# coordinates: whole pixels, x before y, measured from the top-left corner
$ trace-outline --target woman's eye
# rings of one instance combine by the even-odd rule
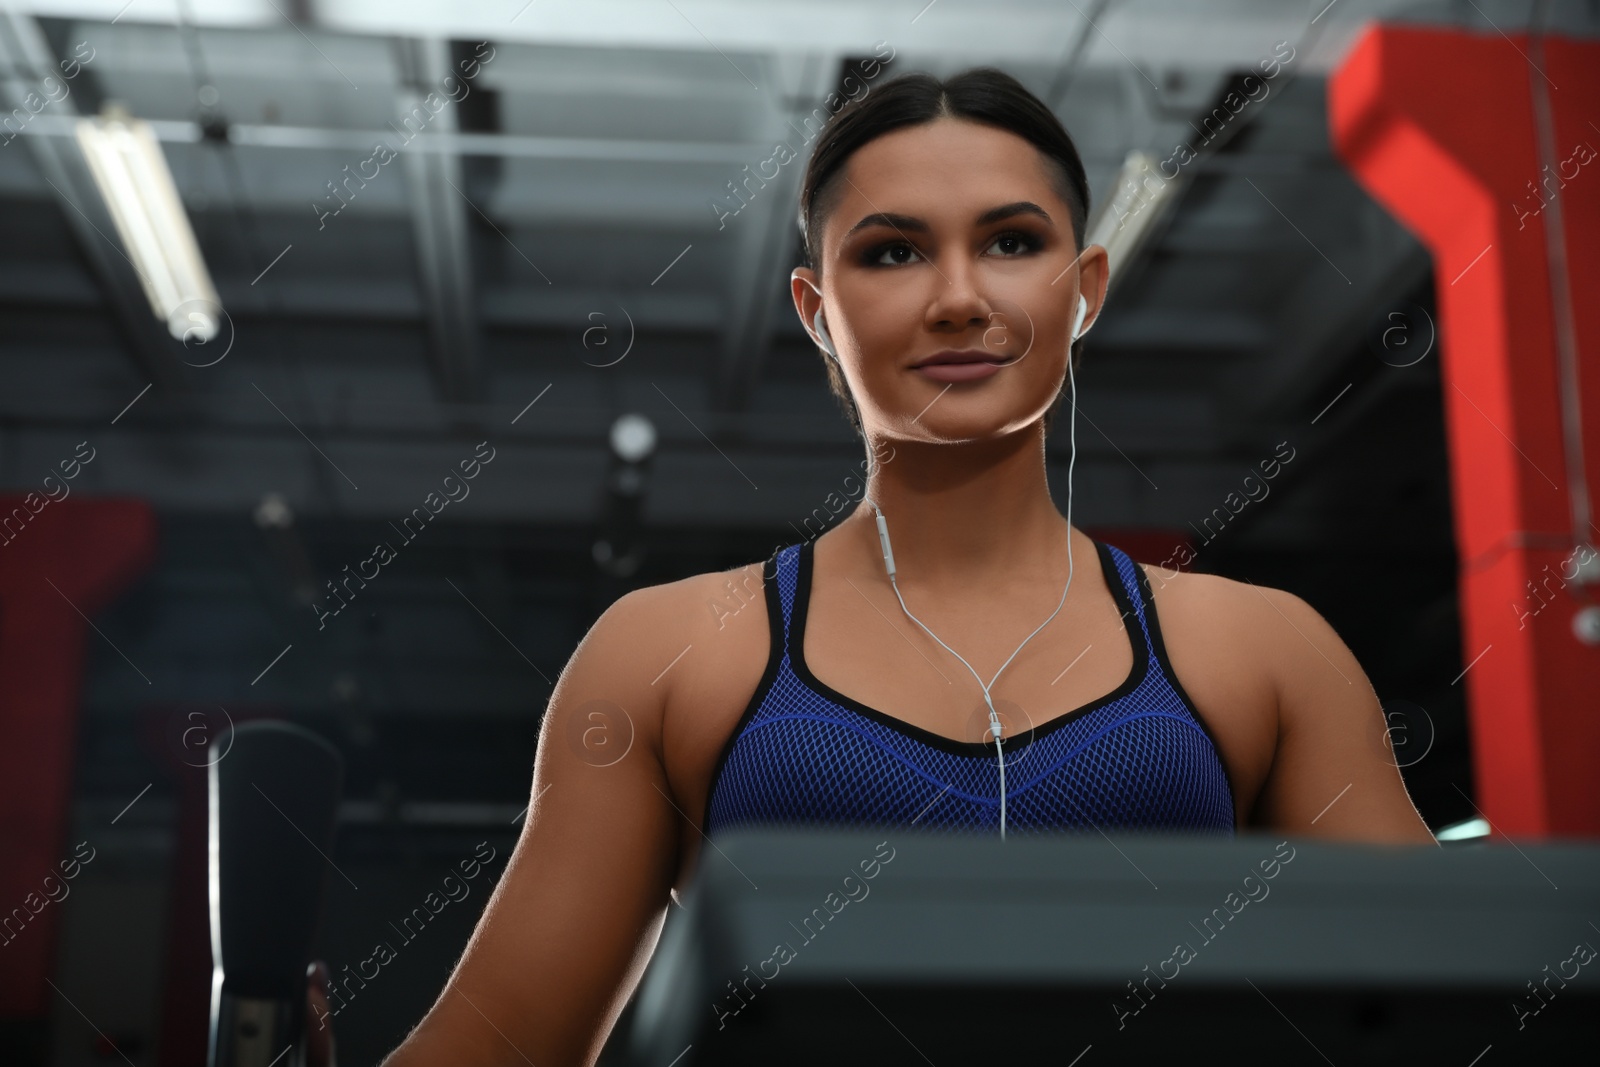
[[[873,260],[874,263],[884,265],[902,265],[912,262],[919,257],[915,249],[908,244],[899,243],[882,248]]]
[[[1015,256],[1033,250],[1036,246],[1032,239],[1024,235],[1016,233],[1007,233],[999,236],[989,245],[989,250],[997,253],[1002,256]]]

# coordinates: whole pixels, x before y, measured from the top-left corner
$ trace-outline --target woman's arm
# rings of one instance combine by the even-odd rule
[[[666,686],[651,683],[671,654],[664,648],[683,617],[668,586],[632,592],[606,611],[580,645],[557,683],[540,732],[529,808],[520,839],[460,961],[429,1013],[385,1063],[386,1067],[531,1063],[543,1067],[591,1064],[656,944],[677,867],[680,828],[661,761],[661,728]]]
[[[1236,587],[1244,638],[1253,645],[1270,676],[1277,699],[1277,740],[1275,756],[1256,806],[1257,822],[1300,835],[1358,841],[1396,843],[1436,843],[1405,789],[1380,702],[1355,657],[1326,620],[1301,598],[1284,591],[1243,584]]]

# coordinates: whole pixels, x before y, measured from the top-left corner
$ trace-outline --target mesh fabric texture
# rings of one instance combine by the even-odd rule
[[[767,564],[764,592],[771,617],[775,588],[781,632],[762,682],[723,753],[710,794],[704,827],[708,834],[741,826],[911,826],[955,832],[999,833],[999,769],[994,745],[942,738],[838,694],[816,680],[796,649],[803,636],[804,604],[796,626],[797,596],[809,596],[811,545],[781,548]],[[1101,698],[1005,739],[1007,834],[1109,830],[1234,834],[1233,792],[1210,734],[1180,690],[1160,649],[1159,627],[1145,579],[1126,552],[1096,541],[1097,556],[1121,611],[1134,654],[1133,669],[1121,686]]]

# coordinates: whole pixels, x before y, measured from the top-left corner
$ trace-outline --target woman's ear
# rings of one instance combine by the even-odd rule
[[[1086,334],[1098,319],[1105,303],[1110,271],[1107,251],[1100,245],[1090,245],[1084,249],[1079,258],[1079,291],[1087,299],[1088,309],[1080,335]]]
[[[796,267],[791,274],[791,295],[798,315],[808,334],[819,348],[825,348],[822,338],[818,336],[814,326],[814,320],[822,305],[822,297],[815,271],[806,267]]]

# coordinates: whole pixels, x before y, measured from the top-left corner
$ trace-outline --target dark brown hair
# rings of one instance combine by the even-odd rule
[[[1084,167],[1070,135],[1050,109],[1012,76],[992,68],[973,68],[943,81],[924,73],[903,74],[842,108],[829,120],[808,163],[800,195],[799,223],[803,264],[820,271],[820,235],[848,159],[865,144],[896,130],[928,123],[943,117],[961,118],[1010,132],[1032,143],[1044,156],[1062,199],[1068,204],[1075,242],[1082,251],[1089,207],[1089,192]],[[836,361],[823,357],[830,388],[858,434],[863,433],[858,411]],[[1079,366],[1083,341],[1074,342],[1070,353],[1074,369]],[[1064,391],[1043,417],[1047,433]]]

